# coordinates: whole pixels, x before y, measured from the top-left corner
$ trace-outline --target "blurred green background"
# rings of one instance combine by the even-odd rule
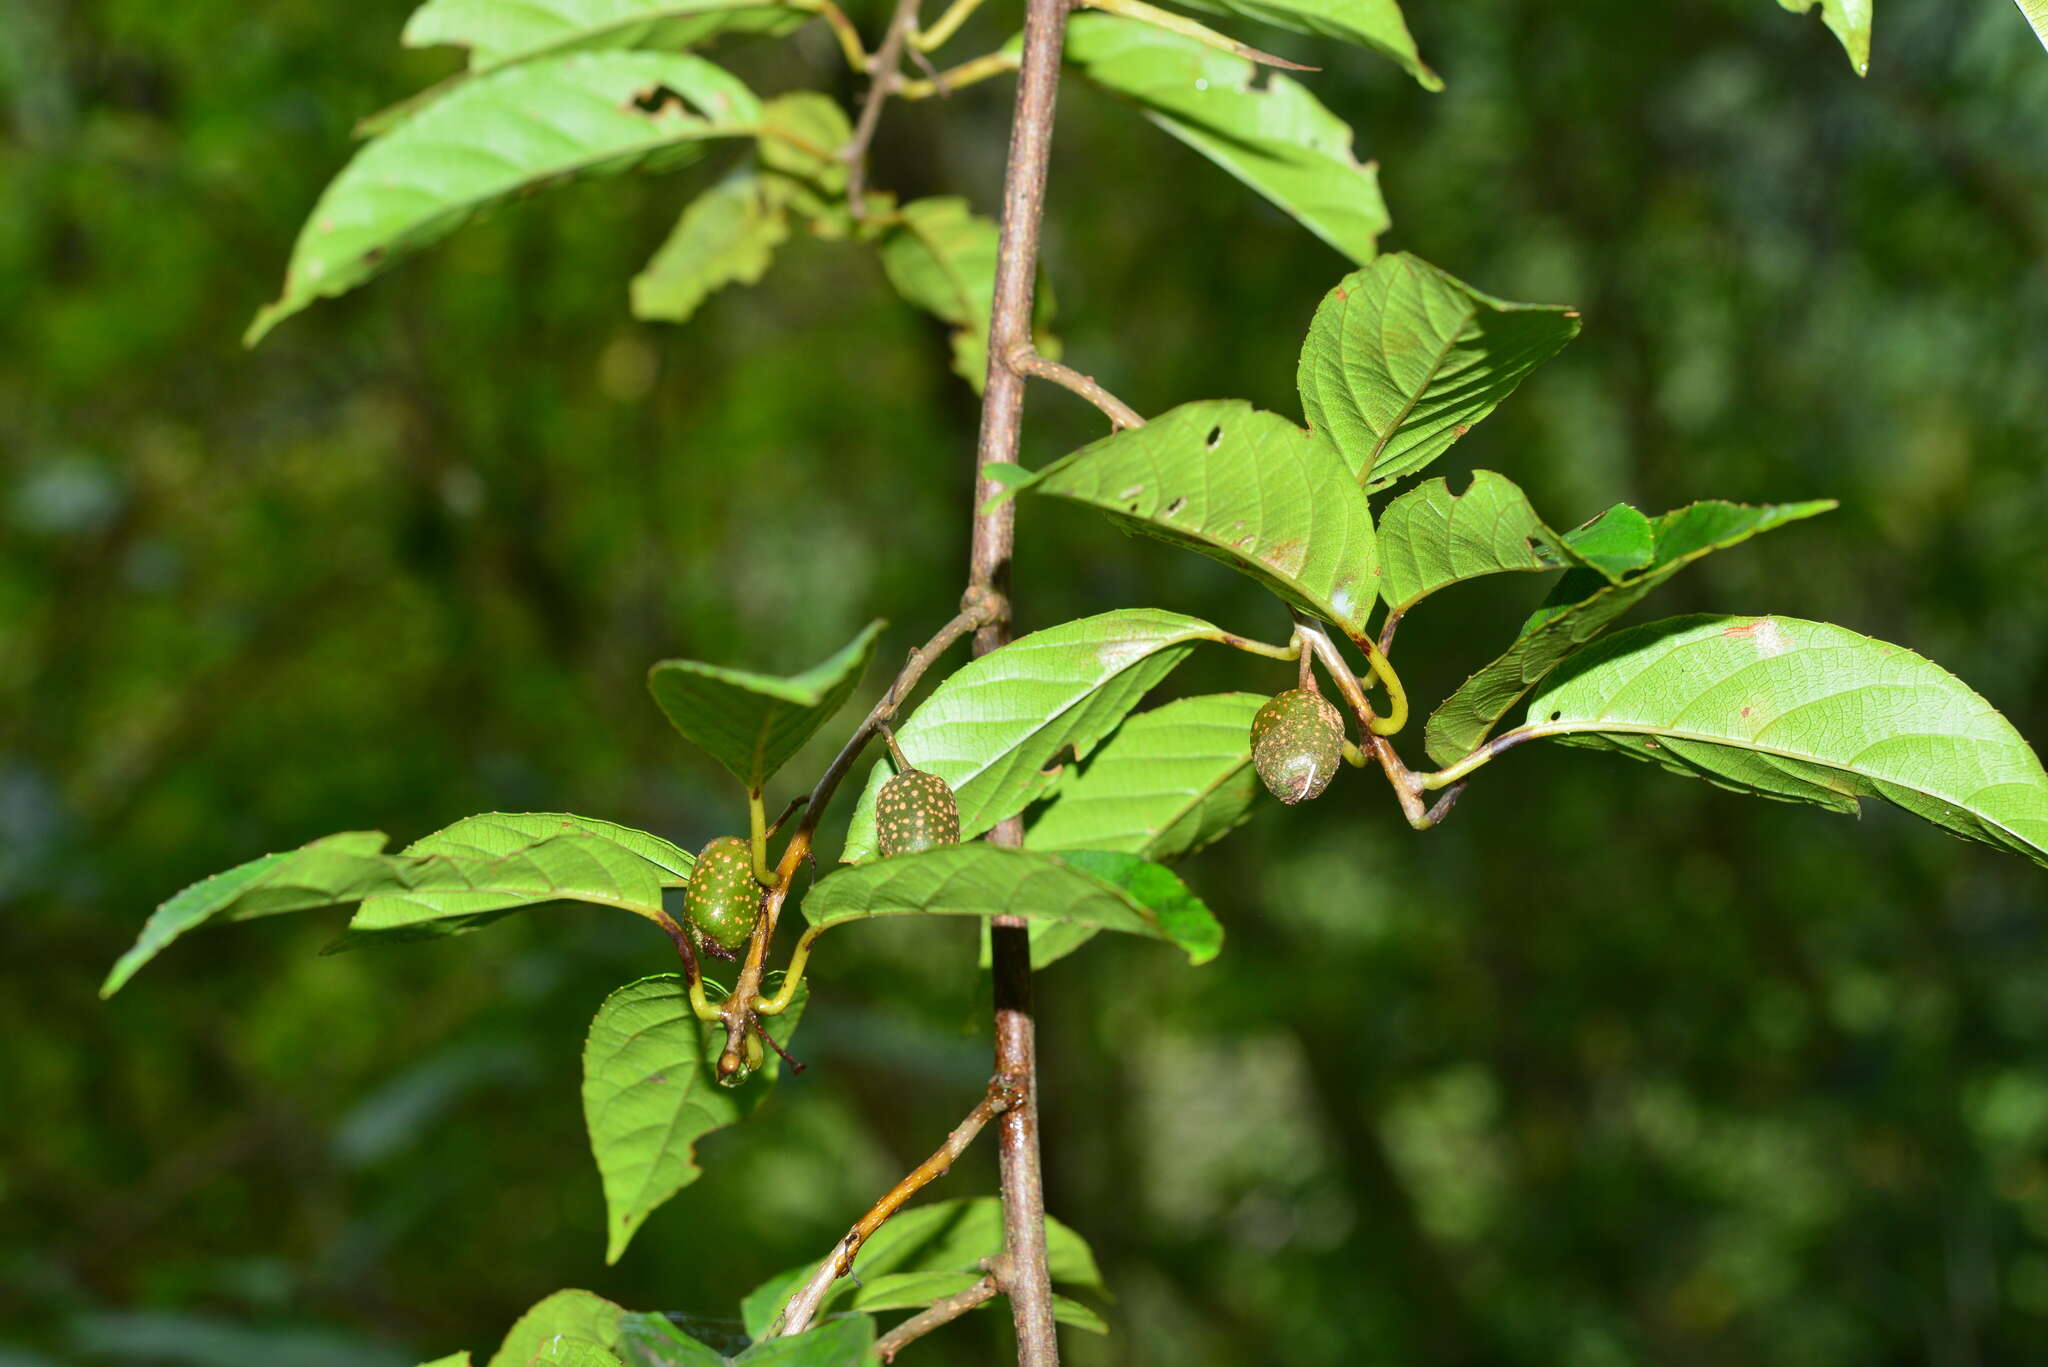
[[[765,1276],[816,1255],[980,1094],[990,1049],[971,926],[874,926],[827,944],[795,1051],[811,1065],[751,1122],[704,1145],[709,1169],[607,1270],[577,1091],[582,1030],[609,988],[672,962],[666,942],[629,918],[568,908],[412,950],[317,958],[338,917],[288,918],[192,937],[108,1006],[93,991],[154,903],[197,876],[331,831],[375,826],[403,841],[477,810],[573,810],[659,830],[691,847],[744,821],[736,792],[668,730],[643,692],[644,666],[667,654],[797,669],[887,615],[886,659],[930,633],[958,593],[975,410],[934,324],[900,304],[857,248],[794,243],[763,287],[726,292],[680,331],[629,321],[624,286],[713,167],[558,191],[494,216],[362,292],[294,319],[253,355],[237,344],[358,117],[445,73],[454,57],[396,48],[408,0],[0,0],[0,1364],[389,1367],[495,1341],[522,1307],[561,1285],[714,1317]],[[1440,832],[1410,834],[1379,783],[1355,775],[1307,811],[1270,811],[1186,870],[1230,927],[1225,956],[1198,971],[1158,945],[1099,942],[1040,981],[1050,1204],[1093,1241],[1116,1292],[1113,1339],[1068,1343],[1089,1364],[2008,1364],[2048,1360],[2048,959],[2042,871],[1880,810],[1854,820],[1737,797],[1606,756],[1530,746],[1484,773]],[[1439,467],[1502,469],[1562,526],[1609,503],[1840,496],[1843,510],[1700,565],[1637,617],[1708,609],[1823,617],[1916,648],[1958,671],[2038,739],[2048,725],[2048,58],[2006,0],[1885,0],[1862,82],[1821,25],[1760,0],[1415,1],[1409,20],[1449,89],[1431,97],[1372,56],[1249,33],[1329,68],[1309,81],[1381,163],[1398,246],[1506,297],[1576,303],[1586,331]],[[1070,87],[1056,147],[1047,254],[1069,356],[1143,411],[1226,394],[1291,412],[1297,342],[1338,257],[1110,100]],[[1023,629],[1125,604],[1185,609],[1273,639],[1286,630],[1269,601],[1225,570],[1049,503],[1026,507],[1016,592]],[[1002,82],[889,113],[877,183],[994,203],[1010,89]],[[1543,590],[1518,578],[1447,592],[1402,629],[1403,673],[1426,704],[1489,655]],[[821,31],[718,52],[760,89],[848,82]],[[1048,388],[1031,394],[1028,461],[1096,436],[1093,412]],[[1008,1317],[988,1312],[911,1351],[916,1363],[1001,1361]],[[1290,666],[1198,655],[1172,688],[1284,687]],[[983,1151],[935,1194],[993,1190]],[[1016,16],[999,0],[974,33],[998,39]]]

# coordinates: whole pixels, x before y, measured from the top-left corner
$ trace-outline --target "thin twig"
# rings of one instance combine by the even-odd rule
[[[849,211],[857,221],[865,217],[865,182],[869,149],[878,126],[883,105],[902,82],[900,69],[901,57],[911,34],[917,26],[919,0],[897,0],[887,33],[868,67],[872,79],[851,140],[839,154],[848,166],[847,194]]]
[[[1065,365],[1039,354],[1031,344],[1027,343],[1008,357],[1011,367],[1021,373],[1050,381],[1085,399],[1108,417],[1113,427],[1120,430],[1145,426],[1144,419],[1090,376],[1082,374]]]
[[[928,79],[899,81],[896,93],[899,98],[912,101],[926,99],[936,95],[944,97],[964,87],[992,77],[1015,71],[1020,63],[1016,52],[996,51],[964,62],[936,73]]]
[[[1390,654],[1396,631],[1405,614],[1405,609],[1395,609],[1390,611],[1383,624],[1378,640],[1379,653],[1383,656]]]
[[[932,1155],[897,1183],[848,1231],[805,1284],[790,1298],[778,1319],[780,1327],[767,1336],[793,1336],[807,1331],[834,1282],[850,1270],[862,1244],[917,1192],[947,1172],[989,1121],[1019,1105],[1021,1097],[999,1079],[991,1082],[984,1097]]]
[[[924,1310],[904,1321],[875,1341],[872,1353],[884,1363],[893,1363],[895,1356],[903,1347],[943,1325],[968,1313],[1000,1294],[1001,1284],[993,1274],[962,1291],[936,1300]]]
[[[1401,759],[1389,740],[1373,728],[1377,718],[1349,664],[1320,622],[1298,614],[1297,631],[1319,659],[1360,722],[1363,747],[1379,763],[1397,797],[1405,817],[1415,829],[1427,829],[1432,822],[1421,800],[1422,781]]]
[[[1016,463],[1026,378],[1010,362],[1016,351],[1029,346],[1042,217],[1069,0],[1027,0],[1022,48],[1007,160],[987,353],[990,359],[974,462],[976,480],[969,583],[1006,602],[1015,531],[1015,504],[1008,500],[990,506],[999,489],[983,471],[992,464]],[[1022,1098],[999,1121],[1000,1184],[1005,1234],[1004,1288],[1011,1302],[1019,1367],[1057,1367],[1058,1353],[1047,1258],[1042,1170],[1039,1143],[1030,946],[1025,924],[1016,917],[996,917],[990,927],[997,1078]],[[1008,614],[976,632],[973,652],[979,657],[999,648],[1010,638]],[[996,845],[1020,845],[1022,822],[1014,817],[999,824],[988,838]]]

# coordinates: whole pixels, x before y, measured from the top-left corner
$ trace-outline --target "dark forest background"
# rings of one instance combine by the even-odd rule
[[[708,1171],[604,1269],[600,1193],[581,1130],[577,1062],[587,1019],[610,988],[672,962],[666,942],[629,918],[565,908],[414,950],[317,958],[337,917],[286,918],[190,938],[111,1005],[94,988],[154,903],[197,876],[334,830],[376,827],[404,841],[476,810],[566,810],[623,819],[693,846],[745,820],[725,777],[673,735],[643,692],[645,665],[670,654],[794,670],[886,614],[886,662],[950,613],[964,557],[974,399],[946,370],[944,339],[855,248],[794,242],[763,286],[725,292],[682,330],[631,322],[624,289],[711,167],[556,191],[498,214],[366,290],[292,320],[254,354],[237,341],[358,118],[450,70],[454,56],[397,49],[407,0],[0,0],[0,1365],[395,1367],[496,1339],[522,1307],[559,1286],[716,1317],[765,1276],[816,1255],[979,1095],[990,1051],[971,925],[874,926],[827,944],[795,1051],[811,1065],[750,1123],[707,1142]],[[1113,1339],[1069,1342],[1075,1364],[1986,1367],[2048,1357],[2048,875],[1884,810],[1854,820],[1742,798],[1597,754],[1530,746],[1484,772],[1442,831],[1410,834],[1380,784],[1355,774],[1308,810],[1270,811],[1187,870],[1230,928],[1224,957],[1198,971],[1158,945],[1099,941],[1040,982],[1051,1208],[1093,1240],[1115,1292]],[[1608,504],[1841,497],[1842,511],[1707,561],[1637,613],[1776,612],[1835,620],[1937,658],[2048,740],[2048,56],[2005,0],[1885,0],[1867,81],[1818,23],[1761,0],[1415,0],[1408,17],[1449,89],[1432,97],[1371,55],[1250,35],[1329,69],[1308,79],[1381,163],[1398,246],[1501,296],[1577,304],[1585,333],[1441,464],[1503,470],[1560,526]],[[1067,355],[1143,411],[1224,395],[1295,413],[1295,349],[1343,261],[1220,173],[1109,101],[1070,87],[1056,146],[1047,253]],[[1268,599],[1222,569],[1049,502],[1026,507],[1016,593],[1023,630],[1123,604],[1173,607],[1278,638]],[[881,186],[995,202],[1010,85],[891,110],[877,153]],[[1543,590],[1516,578],[1450,591],[1402,630],[1403,674],[1426,704],[1488,656]],[[717,53],[765,92],[843,76],[823,32]],[[1025,458],[1043,461],[1099,433],[1092,410],[1034,388]],[[913,1350],[916,1363],[999,1361],[1008,1317],[986,1313]],[[1198,654],[1173,688],[1285,687],[1292,667]],[[938,1194],[993,1190],[983,1151]]]

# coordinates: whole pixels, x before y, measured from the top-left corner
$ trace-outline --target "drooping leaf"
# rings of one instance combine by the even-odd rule
[[[377,832],[354,832],[327,837],[292,851],[267,855],[190,886],[157,908],[132,946],[112,968],[100,991],[109,997],[165,947],[191,929],[214,919],[235,921],[374,899],[385,911],[361,928],[382,931],[401,924],[563,900],[613,906],[652,918],[661,912],[661,883],[651,862],[608,838],[577,833],[530,842],[512,852],[495,855],[383,855],[387,837]]]
[[[853,226],[846,207],[847,164],[838,154],[853,134],[845,113],[837,101],[820,92],[798,90],[773,98],[764,104],[757,154],[765,192],[774,203],[786,202],[811,220],[811,232],[824,236],[844,236]]]
[[[1354,262],[1373,260],[1378,235],[1390,225],[1373,164],[1355,160],[1352,130],[1299,83],[1274,71],[1258,86],[1255,64],[1215,50],[1195,40],[1114,15],[1078,14],[1069,21],[1065,56],[1092,81],[1135,102],[1152,122],[1243,182]]]
[[[680,323],[687,320],[710,294],[731,283],[758,283],[772,262],[774,249],[789,236],[786,209],[773,201],[758,174],[742,170],[702,194],[685,208],[674,230],[643,271],[630,282],[631,308],[637,318]]]
[[[1783,8],[1794,13],[1808,13],[1818,2],[1825,24],[1837,37],[1857,74],[1863,76],[1868,74],[1872,22],[1873,0],[1778,0]]]
[[[1495,472],[1477,469],[1465,493],[1453,496],[1444,478],[1428,480],[1390,502],[1380,517],[1378,531],[1382,573],[1380,591],[1392,612],[1406,612],[1426,596],[1458,582],[1496,573],[1549,571],[1571,564],[1593,565],[1569,541],[1541,521],[1518,486]]]
[[[944,779],[954,790],[960,810],[962,839],[972,839],[1043,795],[1057,779],[1062,754],[1083,758],[1199,641],[1221,639],[1219,628],[1198,619],[1156,610],[1132,609],[1101,614],[1035,632],[968,664],[947,678],[894,732],[909,762]],[[875,857],[874,799],[892,771],[885,760],[876,764],[849,825],[842,862],[859,862]]]
[[[585,1047],[583,1095],[586,1124],[602,1179],[607,1209],[607,1262],[615,1264],[648,1214],[702,1174],[693,1154],[701,1136],[740,1121],[761,1103],[779,1063],[771,1054],[757,1078],[736,1089],[718,1085],[714,1066],[727,1041],[722,1025],[697,1020],[681,977],[669,974],[641,979],[608,995],[593,1021]],[[763,1020],[772,1039],[785,1046],[800,1017],[806,997],[801,990],[786,1012]]]
[[[337,297],[381,272],[395,261],[448,235],[480,211],[513,195],[579,176],[674,168],[698,157],[709,138],[751,136],[762,111],[753,94],[737,79],[702,58],[677,54],[606,52],[553,57],[513,67],[467,83],[367,144],[327,187],[296,241],[281,297],[259,312],[244,340],[252,345],[280,321],[322,297]]]
[[[1125,529],[1193,549],[1253,576],[1279,596],[1354,633],[1362,632],[1377,599],[1378,558],[1369,502],[1333,451],[1294,423],[1234,399],[1185,403],[1141,427],[1121,431],[1056,460],[1018,487],[1096,507]]]
[[[818,1323],[801,1335],[769,1339],[754,1345],[731,1359],[735,1367],[869,1367],[876,1334],[874,1319],[865,1315],[847,1315]]]
[[[1656,561],[1657,523],[1628,504],[1616,504],[1563,535],[1566,549],[1579,560],[1596,569],[1609,581],[1616,581]]]
[[[1790,504],[1753,506],[1706,500],[1651,519],[1652,560],[1616,581],[1597,569],[1579,569],[1566,573],[1508,650],[1468,678],[1429,718],[1424,736],[1427,753],[1439,764],[1449,764],[1473,751],[1523,695],[1554,668],[1601,633],[1651,591],[1695,560],[1771,529],[1835,508],[1833,499]]]
[[[1124,17],[1192,39],[1213,50],[1264,65],[1294,70],[1312,71],[1318,68],[1294,62],[1245,43],[1181,13],[1160,8],[1146,0],[1085,0],[1087,8]]]
[[[1530,701],[1526,725],[1533,734],[1617,751],[1732,789],[1855,813],[1860,798],[1881,798],[1965,838],[1988,843],[2048,866],[2048,777],[2034,751],[1998,710],[1953,675],[1915,653],[1830,624],[1783,617],[1698,616],[1671,619],[1620,632],[1583,652],[1549,679]]]
[[[1015,916],[1023,919],[1062,922],[1154,938],[1180,946],[1197,965],[1219,953],[1223,930],[1209,910],[1167,867],[1114,851],[1074,851],[1071,855],[1003,848],[977,842],[924,851],[837,870],[819,881],[803,901],[804,916],[816,927],[881,916],[912,915]]]
[[[991,1196],[935,1202],[903,1211],[879,1228],[857,1253],[851,1275],[834,1283],[821,1304],[825,1309],[850,1298],[854,1308],[875,1311],[910,1307],[924,1302],[907,1298],[911,1278],[967,1278],[967,1285],[984,1275],[979,1264],[1002,1255],[1004,1243],[1000,1202]],[[1102,1289],[1101,1273],[1084,1239],[1062,1222],[1048,1215],[1045,1223],[1048,1273],[1056,1284]],[[814,1262],[786,1270],[749,1293],[741,1307],[748,1334],[759,1337],[767,1332],[791,1294],[817,1268]],[[924,1301],[965,1288],[957,1283]]]
[[[1000,228],[993,220],[972,212],[964,198],[940,197],[911,201],[900,208],[877,242],[886,276],[902,298],[951,326],[954,369],[979,393],[986,380],[987,344]],[[1049,331],[1052,308],[1051,292],[1040,283],[1034,308],[1034,335],[1039,352],[1055,358],[1059,349]]]
[[[1347,41],[1375,50],[1395,61],[1424,88],[1435,92],[1443,88],[1442,79],[1423,62],[1396,0],[1174,0],[1180,5],[1210,13],[1238,16],[1291,31]]]
[[[768,676],[686,660],[664,660],[649,669],[649,688],[658,706],[681,734],[707,752],[752,791],[757,791],[844,705],[866,667],[884,622],[874,621],[836,654],[806,672],[790,677]]]
[[[618,1345],[621,1307],[588,1291],[570,1289],[556,1292],[531,1307],[509,1330],[499,1350],[491,1358],[485,1367],[528,1367],[545,1351],[551,1341],[560,1338],[583,1340],[608,1351]]]
[[[1249,727],[1264,698],[1251,693],[1226,693],[1183,698],[1132,716],[1122,724],[1078,774],[1066,780],[1025,832],[1025,848],[1045,850],[1108,849],[1166,862],[1201,849],[1247,820],[1261,789],[1251,765]]]
[[[1296,379],[1311,428],[1333,445],[1363,487],[1375,491],[1424,468],[1505,399],[1529,372],[1560,349],[1580,330],[1577,313],[1566,308],[1508,302],[1479,292],[1410,254],[1388,254],[1346,277],[1319,305],[1301,352]]]

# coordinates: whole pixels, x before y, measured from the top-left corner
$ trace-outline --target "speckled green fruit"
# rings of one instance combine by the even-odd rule
[[[959,843],[960,819],[956,797],[949,785],[936,774],[908,768],[886,782],[876,798],[875,815],[879,851],[884,858]]]
[[[720,837],[707,844],[697,857],[686,895],[686,916],[707,939],[729,952],[735,952],[747,942],[759,910],[762,890],[753,875],[751,849],[748,840],[738,837]]]
[[[1312,690],[1294,689],[1273,696],[1255,715],[1250,731],[1254,767],[1268,790],[1283,803],[1296,804],[1319,796],[1332,780],[1342,759],[1343,731],[1340,715],[1328,701]]]

